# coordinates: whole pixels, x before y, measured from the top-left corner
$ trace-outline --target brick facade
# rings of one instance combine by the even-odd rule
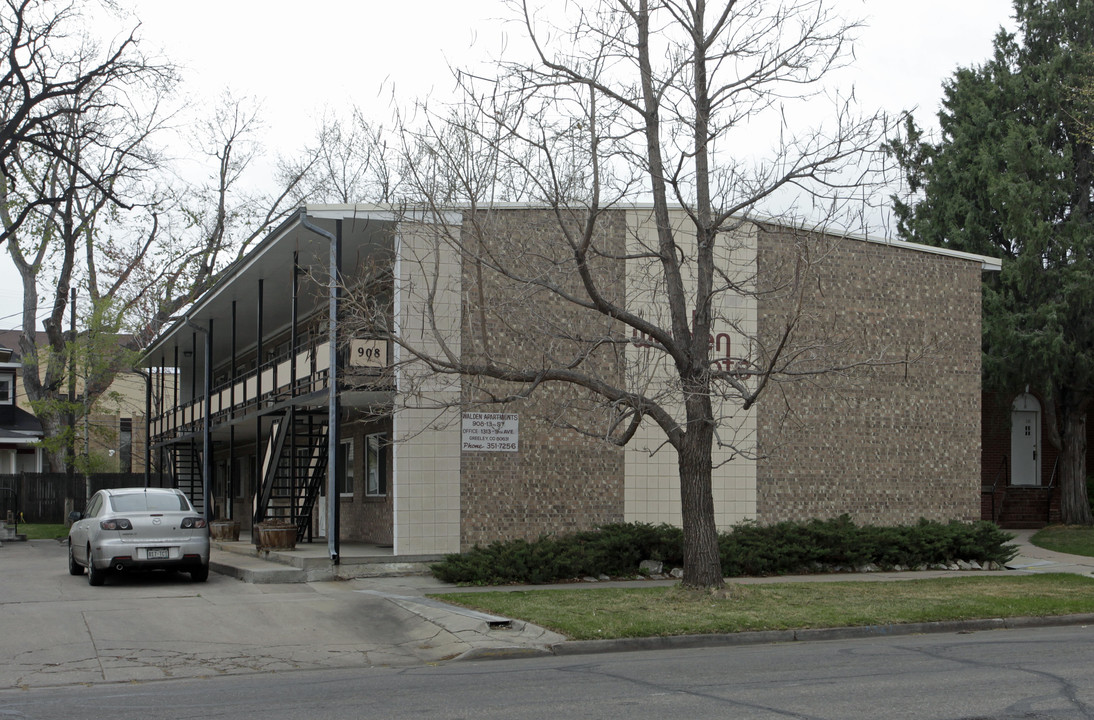
[[[817,339],[822,345],[845,342],[838,352],[846,359],[864,360],[875,354],[892,361],[927,353],[915,362],[865,368],[846,375],[832,375],[777,385],[760,403],[758,420],[757,517],[761,523],[834,517],[846,513],[860,523],[899,524],[924,518],[973,520],[980,517],[980,345],[981,265],[977,262],[874,242],[826,237],[810,239],[810,256],[815,262],[805,277],[807,316],[799,331],[799,340]],[[758,275],[763,289],[758,310],[761,336],[772,338],[788,314],[789,293],[778,289],[779,279],[789,279],[799,237],[785,229],[769,227],[758,236]]]
[[[470,409],[519,414],[519,452],[463,451],[460,456],[461,549],[500,539],[535,538],[545,534],[571,532],[623,520],[624,450],[595,438],[557,427],[558,419],[590,426],[590,417],[584,413],[583,393],[570,385],[554,384],[538,387],[530,398],[501,406],[483,405]],[[511,363],[514,368],[535,367],[547,355],[555,362],[572,354],[578,346],[568,338],[570,333],[592,335],[606,330],[604,317],[492,272],[479,273],[472,259],[466,256],[463,267],[464,306],[462,350],[465,363],[488,357],[497,364]],[[547,252],[566,253],[554,214],[541,210],[509,210],[465,218],[464,241],[478,232],[498,254],[494,257],[518,274],[551,274],[553,280],[563,284],[579,282],[572,273],[556,273]],[[614,384],[622,384],[622,359],[611,352],[585,359],[583,370],[601,375]],[[622,212],[605,217],[600,247],[622,254],[625,240]],[[486,399],[490,393],[503,395],[516,389],[499,383],[465,378],[463,386],[464,400]],[[599,259],[598,272],[609,292],[621,297],[623,290],[622,264]]]

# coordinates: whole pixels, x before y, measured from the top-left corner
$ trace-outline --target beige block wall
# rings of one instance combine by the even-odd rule
[[[759,238],[759,273],[768,290],[790,277],[797,247],[807,247],[815,264],[809,274],[806,308],[798,343],[817,342],[819,356],[831,351],[843,362],[878,358],[893,362],[926,354],[915,362],[865,368],[846,375],[819,376],[772,387],[759,406],[758,438],[762,457],[757,468],[757,517],[762,523],[832,517],[847,513],[860,523],[901,524],[921,518],[971,520],[979,517],[981,267],[977,262],[851,239],[805,239],[783,229],[766,228]],[[777,292],[762,299],[758,310],[761,333],[771,339],[785,320],[789,306],[788,293]]]
[[[394,553],[401,555],[434,554],[460,551],[460,443],[459,412],[460,386],[458,378],[430,373],[420,362],[415,362],[406,350],[395,345],[394,354],[399,392],[391,426],[394,440],[392,456],[394,529],[393,537]],[[399,336],[420,345],[424,351],[439,355],[442,341],[458,354],[460,346],[461,289],[459,256],[453,247],[437,240],[432,228],[407,223],[396,238],[395,305]],[[429,306],[431,293],[435,293],[431,312]],[[436,318],[436,333],[429,318]]]
[[[647,420],[626,449],[624,505],[626,521],[681,524],[681,514],[677,452],[665,442],[664,430]],[[719,420],[718,435],[725,447],[716,447],[713,454],[712,490],[717,526],[723,530],[756,514],[756,467],[752,456],[755,446],[755,413],[742,411],[734,401],[725,399],[714,403]],[[715,347],[712,356],[724,356],[723,335],[728,335],[733,359],[748,357],[748,338],[756,332],[756,303],[752,292],[755,275],[755,227],[749,224],[742,227],[737,233],[719,238],[717,263],[720,270],[733,279],[745,292],[722,291],[713,300]],[[627,352],[629,387],[659,399],[678,421],[684,421],[683,400],[676,388],[678,375],[669,358],[654,348],[630,347]],[[629,309],[663,327],[671,327],[659,277],[660,264],[631,260],[626,267]],[[657,242],[652,216],[648,210],[628,212],[628,240],[632,252],[656,248]],[[694,238],[688,232],[688,217],[679,211],[670,218],[677,232],[677,242],[685,253],[694,256]],[[690,293],[696,291],[694,277],[684,276]],[[695,307],[694,298],[689,297],[689,307]]]

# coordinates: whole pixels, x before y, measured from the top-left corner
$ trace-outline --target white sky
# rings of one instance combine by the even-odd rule
[[[464,66],[501,55],[519,41],[519,28],[501,21],[510,14],[500,0],[311,0],[190,0],[184,3],[155,0],[120,0],[142,23],[141,33],[146,49],[161,48],[167,58],[184,68],[187,100],[194,109],[208,107],[223,90],[260,99],[266,130],[264,145],[268,151],[288,154],[312,138],[317,119],[327,109],[340,113],[357,104],[375,122],[389,119],[392,88],[401,106],[423,95],[445,96],[453,86],[448,65]],[[918,107],[917,122],[932,127],[941,96],[941,84],[957,67],[980,64],[990,56],[992,39],[1001,25],[1011,26],[1011,0],[921,0],[913,4],[891,0],[831,0],[837,13],[867,21],[855,46],[857,61],[840,79],[841,88],[853,83],[862,108],[896,111]],[[10,258],[3,252],[0,256],[0,326],[17,326],[21,292]]]

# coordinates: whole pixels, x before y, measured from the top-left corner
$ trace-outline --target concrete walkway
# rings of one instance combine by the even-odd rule
[[[1030,538],[1038,531],[1034,530],[1010,530],[1016,536],[1013,543],[1019,545],[1019,555],[1006,565],[1009,569],[1032,573],[1060,572],[1087,575],[1094,574],[1094,557],[1077,556],[1044,549],[1030,544]]]

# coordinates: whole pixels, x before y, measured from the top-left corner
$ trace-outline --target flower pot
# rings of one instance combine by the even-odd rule
[[[295,525],[283,522],[264,522],[256,525],[254,529],[255,544],[260,549],[270,550],[279,549],[294,549],[296,544],[297,532]]]
[[[240,530],[240,525],[239,521],[221,520],[213,521],[209,524],[210,536],[212,540],[237,542],[239,540]]]

